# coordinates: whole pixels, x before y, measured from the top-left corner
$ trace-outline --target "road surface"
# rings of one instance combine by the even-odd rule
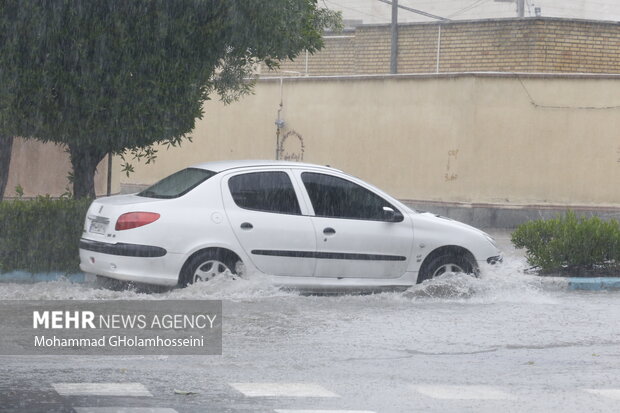
[[[223,349],[222,356],[0,356],[0,412],[131,412],[135,413],[212,412],[270,412],[395,413],[420,411],[441,412],[611,412],[620,410],[620,292],[569,292],[525,273],[524,259],[504,244],[508,256],[502,268],[475,279],[465,276],[454,276],[412,288],[408,292],[358,296],[302,296],[246,280],[228,281],[159,293],[106,290],[90,284],[80,285],[58,282],[27,285],[0,284],[0,299],[135,299],[146,300],[204,298],[222,299],[224,320]]]

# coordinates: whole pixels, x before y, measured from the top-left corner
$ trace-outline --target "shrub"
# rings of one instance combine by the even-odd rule
[[[21,200],[0,202],[0,273],[16,270],[23,270],[31,272],[44,272],[57,271],[69,273],[79,271],[79,254],[78,250],[79,240],[82,232],[85,215],[91,200],[55,199],[48,197],[40,197],[33,200]]]
[[[555,219],[530,221],[519,226],[512,234],[512,241],[516,248],[525,248],[528,262],[543,272],[596,272],[603,273],[617,270],[620,262],[620,223],[616,220],[604,221],[597,217],[585,218],[578,218],[573,211],[569,211],[563,216],[559,216]]]

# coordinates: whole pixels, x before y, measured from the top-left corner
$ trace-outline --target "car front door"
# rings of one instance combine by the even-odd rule
[[[236,237],[253,264],[263,273],[281,276],[314,276],[316,241],[313,225],[304,204],[300,203],[294,186],[287,171],[277,170],[269,171],[256,171],[230,174],[222,179],[222,192],[226,213]]]
[[[314,213],[312,219],[316,234],[317,252],[316,277],[394,278],[402,276],[406,271],[413,244],[413,232],[410,218],[376,193],[348,179],[328,174],[304,171],[296,174],[305,189]]]

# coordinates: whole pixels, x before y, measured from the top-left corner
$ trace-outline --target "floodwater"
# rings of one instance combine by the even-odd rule
[[[71,284],[63,281],[25,285],[0,284],[0,299],[146,300],[211,298],[223,300],[223,355],[196,357],[169,356],[81,357],[67,366],[67,357],[0,357],[0,391],[28,382],[31,389],[27,399],[35,403],[45,394],[65,406],[119,406],[119,400],[104,398],[75,400],[58,396],[50,388],[54,382],[78,382],[123,381],[140,382],[155,395],[131,406],[169,407],[177,411],[228,411],[325,410],[378,412],[439,411],[617,411],[620,403],[620,292],[569,292],[562,280],[544,279],[526,273],[527,265],[521,255],[509,251],[503,265],[476,278],[464,275],[449,275],[412,287],[407,292],[366,295],[309,296],[270,287],[259,280],[228,279],[161,292],[150,293],[134,290],[114,291],[91,284]],[[330,397],[251,397],[239,390],[235,383],[251,385],[303,383],[315,385],[338,396]],[[171,392],[176,387],[195,391],[200,394],[180,399]]]

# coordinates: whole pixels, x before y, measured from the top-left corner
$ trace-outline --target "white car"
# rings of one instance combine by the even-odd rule
[[[403,289],[447,272],[477,273],[482,266],[501,261],[501,254],[492,238],[482,231],[453,220],[413,210],[371,185],[334,168],[301,163],[272,161],[232,161],[204,163],[179,171],[137,194],[115,196],[94,200],[88,211],[80,244],[80,266],[83,272],[121,280],[170,286],[183,286],[231,273],[248,278],[259,274],[275,285],[313,291],[334,291]]]

